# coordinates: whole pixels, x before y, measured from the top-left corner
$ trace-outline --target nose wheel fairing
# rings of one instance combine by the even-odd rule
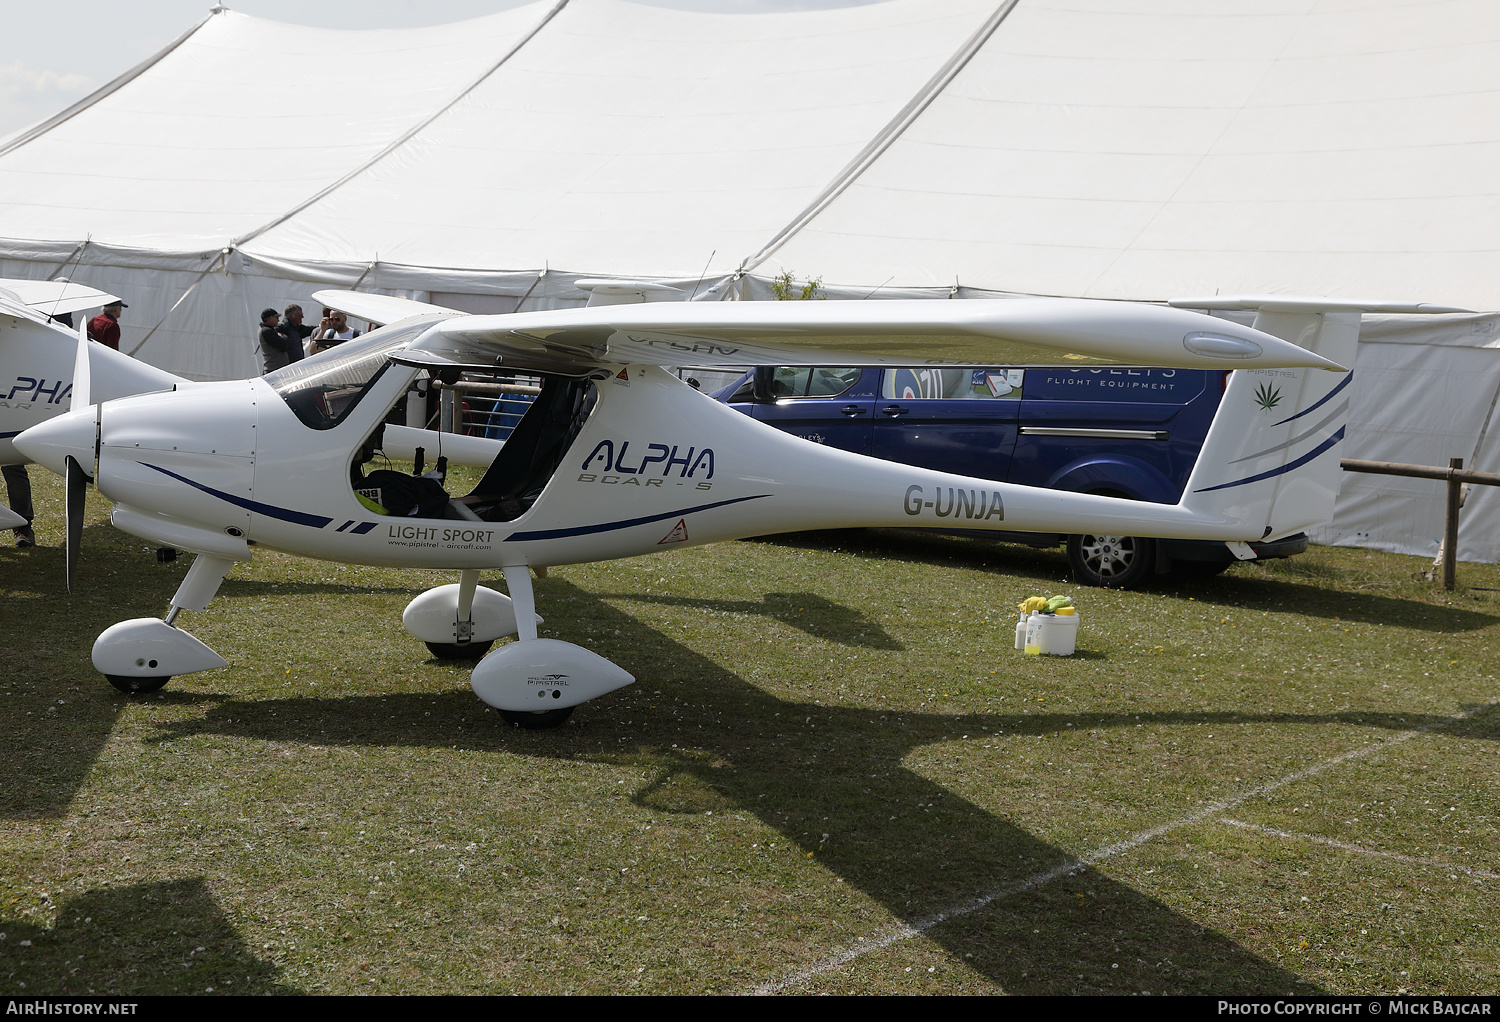
[[[202,611],[206,609],[235,560],[229,557],[199,554],[176,591],[166,618],[138,618],[117,623],[100,634],[92,649],[92,664],[119,690],[129,693],[149,692],[161,688],[171,677],[227,666],[227,661],[197,638],[175,626],[175,621],[182,610]]]
[[[160,618],[138,618],[117,623],[104,631],[95,641],[92,652],[92,664],[121,691],[142,692],[157,690],[173,676],[228,666],[226,661],[195,637]]]
[[[536,638],[516,642],[502,647],[482,659],[471,674],[471,685],[477,696],[488,705],[511,713],[544,713],[572,707],[632,683],[635,677],[605,658],[587,649],[561,640]]]
[[[478,570],[464,571],[461,583],[434,588],[413,599],[403,613],[402,622],[408,633],[425,642],[435,657],[447,660],[479,659],[488,651],[496,639],[518,633],[515,609],[509,597],[490,588],[477,586]],[[533,630],[543,619],[534,616]]]

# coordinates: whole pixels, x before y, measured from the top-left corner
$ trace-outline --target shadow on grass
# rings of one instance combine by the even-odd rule
[[[695,813],[728,805],[753,813],[818,862],[1004,988],[1016,993],[1317,993],[1314,985],[1098,870],[1077,864],[1072,855],[906,767],[912,750],[986,729],[994,739],[1075,729],[1171,724],[1312,724],[1403,732],[1423,728],[1463,737],[1500,738],[1496,713],[1465,720],[1407,714],[1183,712],[1146,714],[974,714],[957,716],[821,706],[772,696],[565,581],[551,581],[555,624],[572,615],[618,628],[641,653],[618,659],[661,695],[630,689],[583,708],[561,730],[536,732],[506,727],[467,692],[226,702],[196,720],[164,724],[156,742],[206,734],[267,741],[330,745],[455,748],[574,762],[632,763],[652,774],[634,796],[638,803],[664,812]]]
[[[813,593],[767,593],[760,601],[689,598],[645,593],[597,593],[597,599],[618,599],[645,603],[701,609],[713,612],[764,616],[798,629],[812,636],[852,647],[889,650],[904,650],[904,646],[888,635],[878,623],[870,620],[858,611]]]
[[[59,598],[66,595],[65,580],[65,552],[59,548],[46,548],[41,546],[22,550],[9,547],[0,547],[0,576],[5,579],[4,590],[11,595],[33,595],[45,598]],[[10,534],[0,532],[0,538]]]
[[[218,591],[216,599],[228,599],[267,596],[283,597],[301,595],[333,596],[346,595],[376,595],[415,596],[424,590],[419,587],[352,585],[332,582],[272,581],[226,578]]]
[[[30,818],[60,815],[77,793],[126,704],[92,667],[89,654],[95,636],[113,623],[127,618],[161,614],[181,572],[144,582],[133,572],[121,578],[122,559],[106,550],[89,566],[87,545],[73,595],[64,591],[62,549],[36,548],[23,557],[0,557],[0,592],[7,593],[5,639],[0,645],[0,806],[0,817]],[[16,598],[17,593],[36,593],[40,598]]]
[[[37,991],[54,996],[107,995],[268,994],[293,994],[301,992],[277,981],[277,967],[256,957],[240,940],[201,879],[186,879],[88,891],[57,906],[56,925],[48,929],[27,918],[1,919],[0,968],[14,977],[4,985],[12,996]]]
[[[1500,616],[1413,599],[1329,588],[1345,578],[1336,568],[1308,562],[1297,566],[1296,577],[1254,577],[1237,574],[1234,569],[1212,578],[1193,578],[1175,574],[1153,576],[1142,589],[1146,592],[1170,596],[1189,596],[1202,603],[1278,613],[1293,609],[1302,614],[1364,624],[1389,625],[1418,630],[1450,633],[1480,630],[1500,622]],[[1067,558],[1059,551],[990,540],[928,532],[886,529],[812,532],[761,537],[754,541],[801,549],[837,549],[885,560],[998,571],[1022,578],[1052,583],[1068,575]]]
[[[982,537],[958,536],[923,530],[885,529],[855,529],[767,535],[744,541],[798,549],[837,550],[872,559],[969,569],[990,570],[1053,584],[1069,580],[1070,572],[1066,556],[1060,548],[1039,548]]]
[[[1201,603],[1279,613],[1292,609],[1307,616],[1339,620],[1343,622],[1407,628],[1419,631],[1454,633],[1480,630],[1500,622],[1500,616],[1412,599],[1330,589],[1311,579],[1307,582],[1235,576],[1229,573],[1216,579],[1197,581],[1176,580],[1158,585],[1157,591],[1170,596],[1189,596]]]
[[[109,626],[129,618],[162,615],[192,559],[190,555],[163,567],[136,549],[121,549],[120,534],[104,523],[86,527],[83,554],[74,594],[67,594],[64,582],[65,552],[60,548],[0,549],[0,590],[6,598],[5,642],[0,643],[0,813],[0,818],[40,818],[60,816],[76,795],[129,700],[115,690],[93,669],[90,654],[94,638]],[[230,579],[222,587],[220,597],[385,594],[405,594],[417,591],[403,588]]]

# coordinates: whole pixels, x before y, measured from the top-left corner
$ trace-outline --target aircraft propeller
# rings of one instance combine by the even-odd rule
[[[65,457],[66,473],[65,508],[66,534],[65,576],[67,589],[70,594],[80,552],[87,485],[92,480],[94,467],[92,460],[86,470],[71,454]],[[91,403],[91,378],[86,324],[81,323],[78,330],[78,343],[75,361],[71,409],[87,408]]]

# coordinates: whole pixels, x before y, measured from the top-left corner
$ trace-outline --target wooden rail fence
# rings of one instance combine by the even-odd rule
[[[1446,590],[1454,590],[1456,582],[1456,552],[1459,509],[1461,501],[1460,489],[1463,484],[1500,485],[1500,473],[1489,473],[1463,470],[1463,458],[1450,458],[1448,468],[1398,463],[1343,459],[1340,466],[1346,471],[1424,478],[1446,481],[1447,489],[1444,535],[1441,552],[1443,584]]]

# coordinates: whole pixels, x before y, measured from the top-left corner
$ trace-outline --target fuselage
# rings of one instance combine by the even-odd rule
[[[0,465],[26,461],[25,456],[14,447],[13,439],[27,429],[71,410],[74,369],[78,348],[76,335],[60,326],[31,321],[0,317],[0,362],[5,368],[0,380]],[[106,400],[132,394],[168,390],[185,380],[96,343],[91,342],[88,346],[94,400]]]
[[[327,428],[311,428],[265,379],[183,386],[174,392],[109,401],[100,407],[97,488],[117,505],[116,525],[162,544],[231,554],[242,542],[333,561],[428,568],[494,568],[513,564],[551,565],[609,559],[773,532],[846,527],[939,527],[1018,531],[1117,531],[1123,534],[1225,539],[1258,538],[1259,529],[1228,514],[1206,519],[1178,507],[1024,487],[883,462],[817,445],[753,421],[689,388],[659,367],[616,367],[597,382],[597,401],[532,506],[509,521],[398,517],[374,513],[356,497],[350,470],[362,445],[406,391],[417,370],[389,364]]]

